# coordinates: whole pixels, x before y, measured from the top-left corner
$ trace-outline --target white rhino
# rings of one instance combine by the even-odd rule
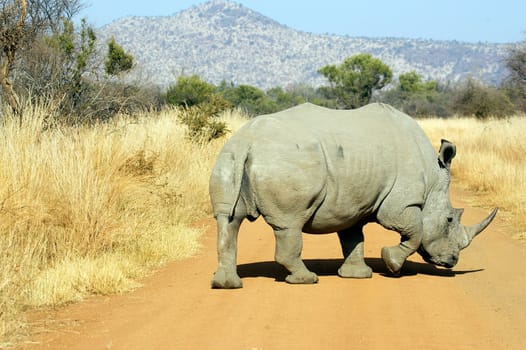
[[[241,222],[246,218],[254,220],[261,215],[274,231],[276,240],[275,259],[291,273],[285,280],[290,283],[316,283],[318,279],[316,274],[308,270],[301,259],[302,243],[302,232],[318,234],[337,232],[345,260],[338,272],[341,277],[367,278],[372,276],[372,270],[364,261],[362,227],[369,222],[377,222],[386,228],[401,233],[400,245],[382,248],[381,255],[388,269],[397,275],[407,257],[418,251],[427,262],[451,268],[457,263],[460,250],[468,246],[473,238],[490,224],[496,213],[496,209],[478,225],[467,227],[459,223],[463,209],[453,209],[449,199],[450,165],[456,151],[455,146],[444,139],[437,155],[424,132],[412,118],[388,105],[375,103],[355,110],[332,110],[307,103],[284,111],[254,118],[230,138],[219,154],[211,175],[209,190],[218,232],[217,240],[218,268],[212,280],[212,288],[241,288],[242,282],[236,271],[237,237]]]

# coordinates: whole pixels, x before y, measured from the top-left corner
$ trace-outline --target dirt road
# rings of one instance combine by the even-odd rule
[[[374,269],[373,278],[364,280],[343,279],[337,276],[337,269],[341,261],[337,235],[304,236],[304,258],[308,266],[321,277],[317,285],[289,285],[284,282],[285,271],[273,261],[274,241],[270,228],[261,221],[243,224],[239,242],[239,272],[245,287],[239,290],[211,290],[208,284],[216,267],[215,226],[211,225],[202,241],[203,251],[194,258],[171,264],[145,281],[143,288],[124,296],[96,297],[85,302],[39,316],[45,318],[36,323],[43,332],[33,338],[37,343],[23,348],[32,349],[325,349],[526,349],[526,246],[511,239],[498,219],[462,253],[459,264],[452,270],[437,268],[425,263],[416,254],[404,265],[401,278],[390,278],[380,258],[380,247],[397,243],[400,237],[375,225],[366,226],[366,261]],[[467,209],[462,222],[470,225],[486,216],[487,210]],[[466,194],[455,190],[453,205],[467,207],[460,199]]]

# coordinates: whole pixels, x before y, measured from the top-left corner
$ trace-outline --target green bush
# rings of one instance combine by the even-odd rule
[[[108,53],[105,62],[105,72],[109,75],[117,76],[118,75],[129,71],[133,68],[133,64],[134,60],[133,56],[125,52],[123,48],[118,44],[116,42],[113,36],[108,45]]]
[[[216,92],[217,88],[213,85],[203,80],[196,75],[188,77],[184,76],[179,77],[176,84],[168,88],[165,97],[166,102],[179,108],[178,118],[187,128],[187,136],[192,140],[198,142],[207,142],[225,135],[228,131],[224,122],[217,120],[217,116],[222,112],[232,108],[232,104]]]
[[[401,109],[406,113],[414,117],[440,117],[442,118],[449,117],[453,114],[450,101],[450,95],[448,92],[432,91],[427,92],[422,92],[413,94],[404,101]]]
[[[494,87],[486,86],[472,79],[468,79],[465,83],[456,89],[453,101],[453,107],[456,113],[467,116],[474,116],[480,119],[486,119],[490,117],[494,117],[501,118],[510,116],[515,113],[513,105],[507,95],[501,90]]]
[[[233,105],[243,110],[246,114],[254,116],[264,114],[271,113],[277,111],[277,105],[268,97],[264,91],[256,87],[248,85],[237,85],[239,86],[223,87],[221,93],[223,97]]]
[[[392,105],[410,115],[414,117],[450,117],[453,113],[451,103],[451,90],[440,85],[435,81],[423,81],[421,76],[415,72],[401,74],[398,78],[398,84],[391,89],[381,94],[379,100]]]
[[[219,138],[225,135],[228,131],[226,123],[217,119],[217,114],[211,114],[209,109],[210,105],[204,104],[202,105],[196,105],[189,107],[180,108],[178,115],[179,121],[187,127],[187,135],[192,141],[199,142],[210,142],[211,140]]]
[[[191,76],[180,76],[177,80],[176,84],[169,87],[166,93],[165,98],[166,102],[171,105],[192,107],[209,101],[216,89],[215,86],[203,80],[198,75],[193,75]]]

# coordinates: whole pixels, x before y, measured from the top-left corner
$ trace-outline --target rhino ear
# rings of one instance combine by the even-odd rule
[[[450,169],[451,162],[454,157],[455,157],[456,153],[456,146],[448,140],[442,139],[441,142],[441,148],[440,146],[438,161],[439,159],[439,165],[443,168]]]

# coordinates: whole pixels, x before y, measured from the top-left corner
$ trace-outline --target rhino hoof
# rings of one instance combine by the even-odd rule
[[[242,280],[240,278],[236,273],[227,273],[223,271],[219,270],[214,274],[211,284],[212,289],[233,289],[242,288],[243,286]]]
[[[299,273],[288,275],[285,279],[287,283],[294,284],[313,284],[318,282],[318,276],[314,273],[309,271],[306,273]]]
[[[391,273],[395,276],[400,277],[400,271],[404,262],[405,262],[405,258],[402,253],[398,245],[393,247],[383,247],[381,251],[381,255],[384,262],[387,267]]]
[[[345,278],[371,278],[372,276],[372,269],[368,266],[364,264],[362,267],[362,265],[358,266],[349,266],[343,265],[339,268],[338,273],[339,276]]]

